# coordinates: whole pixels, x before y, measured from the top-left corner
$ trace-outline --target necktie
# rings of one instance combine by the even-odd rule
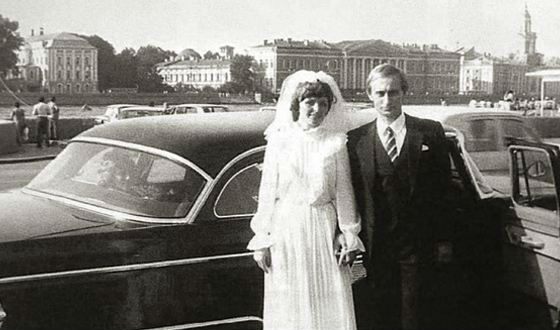
[[[393,130],[389,127],[385,130],[386,140],[385,146],[387,153],[392,163],[393,162],[394,162],[398,156],[398,152],[396,143],[396,139]]]

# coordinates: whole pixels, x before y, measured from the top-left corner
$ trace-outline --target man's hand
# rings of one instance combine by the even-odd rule
[[[270,272],[271,266],[271,256],[270,249],[268,248],[262,248],[264,249],[255,250],[254,253],[253,257],[259,267],[260,268],[266,273]]]
[[[443,243],[438,243],[436,246],[436,261],[439,263],[449,263],[452,261],[453,257],[453,248],[451,243],[447,242]]]

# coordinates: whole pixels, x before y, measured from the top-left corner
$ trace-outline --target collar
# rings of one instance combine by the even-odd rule
[[[383,117],[378,117],[378,120],[376,121],[377,131],[381,133],[382,134],[386,131],[387,127],[391,127],[391,128],[396,135],[398,135],[405,127],[405,118],[404,113],[401,113],[401,115],[389,125]]]

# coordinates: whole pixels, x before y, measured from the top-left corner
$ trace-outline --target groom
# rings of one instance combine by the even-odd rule
[[[449,242],[451,226],[449,217],[445,218],[444,203],[450,181],[450,164],[443,127],[439,123],[407,115],[402,112],[402,98],[407,93],[408,85],[404,73],[393,65],[383,64],[372,69],[367,80],[367,94],[374,104],[377,115],[377,120],[349,132],[348,146],[352,171],[352,178],[363,223],[363,238],[367,249],[364,262],[368,275],[368,281],[373,288],[373,311],[376,325],[375,329],[418,329],[419,303],[419,290],[421,286],[422,271],[434,258],[438,261],[448,261],[451,256],[451,246]]]

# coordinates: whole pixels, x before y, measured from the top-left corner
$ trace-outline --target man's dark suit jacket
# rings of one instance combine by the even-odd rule
[[[449,241],[451,230],[451,214],[446,214],[446,201],[450,179],[450,163],[446,141],[443,129],[440,123],[430,120],[422,119],[405,114],[405,123],[407,131],[404,143],[408,143],[408,177],[410,190],[408,196],[403,196],[405,200],[402,221],[413,221],[415,230],[415,237],[419,251],[413,251],[421,258],[425,258],[429,254],[435,253],[435,243]],[[369,274],[372,260],[379,251],[374,251],[374,239],[384,239],[374,235],[377,222],[373,195],[375,175],[375,140],[377,133],[376,121],[348,132],[348,147],[352,172],[352,179],[358,206],[362,219],[362,231],[361,235],[366,247],[366,257],[364,262]]]

